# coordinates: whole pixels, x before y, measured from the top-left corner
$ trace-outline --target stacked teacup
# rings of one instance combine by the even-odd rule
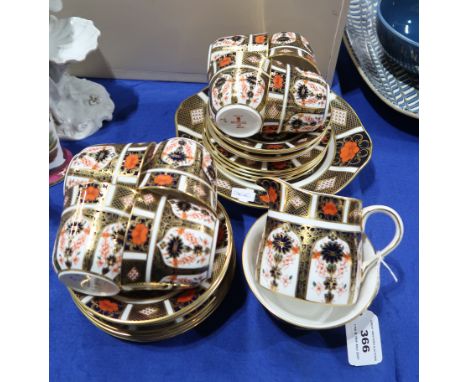
[[[283,32],[270,35],[260,34],[245,36],[241,35],[220,38],[210,45],[208,61],[209,96],[207,121],[202,141],[222,171],[248,181],[253,181],[262,176],[277,176],[285,180],[297,179],[312,172],[323,159],[332,132],[328,125],[330,92],[328,84],[321,76],[310,44],[303,36],[292,32]]]
[[[215,184],[216,170],[210,155],[201,144],[186,138],[174,138],[158,143],[115,145],[98,145],[87,148],[75,156],[68,169],[64,192],[64,208],[53,254],[53,264],[59,278],[68,288],[77,306],[94,324],[108,333],[121,338],[137,341],[153,341],[173,336],[191,328],[206,318],[219,304],[227,292],[232,277],[235,260],[233,255],[232,234],[229,219],[217,198]]]

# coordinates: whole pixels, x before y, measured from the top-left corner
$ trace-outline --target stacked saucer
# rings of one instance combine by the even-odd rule
[[[222,168],[223,172],[229,172],[247,181],[254,181],[257,177],[267,174],[287,180],[298,178],[309,172],[319,164],[326,152],[327,145],[330,140],[331,131],[327,128],[323,133],[304,133],[297,138],[293,137],[264,135],[257,136],[252,139],[234,140],[227,135],[223,136],[209,119],[203,137],[203,144],[215,159],[218,168]],[[297,146],[289,147],[287,139],[291,140],[301,146],[298,150]]]
[[[209,99],[207,87],[205,89],[183,101],[176,112],[175,122],[178,136],[190,138],[206,144],[206,148],[211,154],[218,170],[216,182],[218,194],[237,203],[259,208],[268,208],[268,196],[264,189],[256,184],[254,180],[264,175],[271,175],[276,166],[280,171],[285,167],[302,167],[302,161],[308,164],[307,159],[320,153],[324,155],[317,164],[312,163],[303,174],[288,173],[286,179],[292,184],[305,190],[323,192],[333,194],[339,191],[351,182],[370,160],[372,153],[372,141],[356,113],[344,99],[332,92],[330,94],[330,109],[327,121],[328,132],[302,159],[295,157],[282,161],[265,164],[257,159],[247,159],[225,149],[213,139],[210,130],[211,119],[206,115]],[[291,134],[286,133],[278,135],[259,134],[248,138],[235,139],[236,143],[250,153],[258,155],[263,152],[271,154],[273,150],[278,156],[289,155],[288,149],[296,149],[300,152],[316,137],[314,133]],[[225,141],[232,143],[231,137],[226,137]]]
[[[115,296],[107,297],[101,297],[88,295],[69,289],[74,302],[87,319],[91,321],[95,326],[107,333],[118,338],[138,342],[151,342],[170,338],[183,333],[197,326],[213,313],[223,300],[229,289],[234,274],[236,258],[234,251],[232,229],[229,219],[223,207],[218,203],[218,216],[220,220],[212,277],[202,282],[199,287],[183,290],[123,292]]]
[[[107,144],[88,147],[74,157],[67,171],[64,192],[64,208],[53,254],[53,266],[61,282],[65,284],[79,310],[95,325],[107,333],[120,338],[135,341],[155,341],[174,336],[190,329],[202,322],[217,308],[227,293],[234,273],[235,259],[231,224],[224,208],[218,203],[215,184],[216,170],[212,158],[202,145],[190,139],[174,138],[163,142],[120,145]]]

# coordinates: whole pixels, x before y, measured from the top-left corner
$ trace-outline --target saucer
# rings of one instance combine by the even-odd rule
[[[377,7],[380,0],[350,0],[348,16],[343,40],[353,62],[364,80],[375,94],[385,103],[397,111],[414,118],[419,118],[419,76],[404,69],[387,57],[378,38],[376,29],[377,19]]]
[[[169,292],[135,293],[132,298],[129,293],[123,293],[110,297],[100,297],[83,294],[69,289],[73,299],[81,309],[101,320],[114,324],[140,326],[159,324],[172,321],[198,308],[210,298],[215,292],[224,278],[232,263],[231,259],[234,255],[232,227],[228,216],[222,205],[218,202],[218,210],[219,226],[215,260],[213,266],[213,274],[211,278],[202,282],[198,288],[190,289],[174,295]]]
[[[288,180],[293,186],[312,191],[335,194],[351,182],[354,178],[367,164],[372,154],[372,141],[352,107],[343,99],[335,93],[331,93],[329,126],[334,130],[336,136],[331,136],[325,156],[319,164],[304,175]],[[259,208],[268,208],[268,197],[264,189],[253,182],[242,179],[221,166],[218,170],[218,177],[216,181],[218,194],[237,203]],[[178,136],[190,138],[202,142],[205,127],[206,106],[208,102],[207,87],[205,89],[183,101],[177,110],[175,118],[176,132]]]
[[[204,132],[203,143],[215,160],[218,170],[221,166],[221,171],[224,171],[232,175],[237,176],[244,180],[249,180],[249,178],[254,181],[260,177],[268,175],[279,177],[285,180],[296,179],[303,174],[310,173],[310,170],[320,163],[324,156],[330,139],[331,131],[327,129],[327,135],[316,145],[311,150],[292,159],[284,159],[280,161],[261,161],[255,158],[246,159],[229,151],[220,145],[214,140],[208,136],[209,131]]]
[[[107,322],[87,311],[77,299],[73,299],[77,307],[90,322],[98,328],[108,334],[121,339],[136,342],[150,342],[159,341],[173,337],[192,329],[196,326],[200,324],[214,312],[224,299],[228,292],[235,272],[235,256],[232,256],[227,274],[215,292],[203,304],[184,315],[170,321],[158,324],[142,326],[128,325]],[[183,298],[187,293],[178,291],[179,295]]]
[[[359,296],[356,304],[349,306],[329,306],[293,298],[273,292],[259,285],[255,279],[255,266],[259,244],[262,239],[263,230],[266,223],[267,214],[263,214],[251,227],[244,241],[242,260],[244,275],[252,292],[264,307],[274,316],[288,323],[304,329],[328,329],[345,325],[365,311],[370,305],[378,292],[380,283],[380,267],[376,266],[370,269],[365,279],[361,285]],[[363,239],[364,261],[375,258],[375,251],[369,239],[365,235]]]

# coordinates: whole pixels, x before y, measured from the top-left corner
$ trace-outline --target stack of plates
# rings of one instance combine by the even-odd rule
[[[212,122],[207,113],[208,94],[206,88],[197,94],[183,101],[176,113],[176,123],[177,135],[190,138],[203,143],[214,159],[218,171],[217,182],[218,194],[239,203],[254,207],[267,208],[269,198],[264,189],[256,184],[256,180],[264,176],[274,176],[290,182],[294,186],[307,190],[334,194],[346,186],[369,161],[372,151],[372,142],[357,115],[348,103],[334,93],[330,93],[330,109],[325,127],[320,131],[296,134],[292,133],[277,135],[260,134],[247,138],[234,138],[222,133]]]
[[[75,303],[79,309],[96,327],[113,336],[123,339],[138,342],[149,342],[162,340],[176,336],[193,328],[205,320],[220,304],[228,292],[235,270],[235,258],[232,228],[228,215],[222,206],[218,203],[218,217],[220,221],[220,227],[218,232],[217,245],[212,277],[201,284],[198,288],[186,290],[125,292],[112,297],[98,297],[84,294],[68,289]]]
[[[305,174],[318,165],[325,155],[331,132],[329,127],[324,128],[323,131],[298,134],[289,134],[277,135],[259,134],[251,138],[241,139],[233,138],[221,132],[209,118],[203,134],[203,143],[215,159],[218,168],[222,168],[226,172],[230,172],[247,181],[256,179],[267,174],[287,180],[293,179]]]

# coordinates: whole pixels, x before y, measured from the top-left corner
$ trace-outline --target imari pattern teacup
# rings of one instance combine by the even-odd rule
[[[217,127],[230,136],[239,137],[245,137],[253,135],[259,132],[262,126],[269,80],[269,70],[270,60],[261,54],[248,52],[238,52],[222,56],[214,62],[211,70],[215,73],[212,77],[210,83],[210,94],[209,111],[211,119],[216,122]]]
[[[212,272],[219,221],[212,211],[197,204],[191,203],[181,199],[157,195],[149,191],[143,191],[137,197],[132,211],[124,245],[121,280],[123,290],[149,289],[190,288],[198,285],[204,280],[210,277]]]
[[[317,73],[310,71],[306,71],[292,65],[286,64],[276,60],[272,60],[270,72],[270,78],[264,124],[262,128],[262,133],[272,134],[289,133],[324,132],[329,114],[330,91],[328,85],[324,79]]]
[[[137,191],[129,187],[94,181],[90,181],[67,188],[65,194],[64,208],[55,244],[53,255],[53,266],[58,275],[59,279],[69,287],[87,294],[101,296],[116,295],[120,290],[120,275],[125,234]]]
[[[142,166],[146,159],[154,153],[155,143],[130,143],[128,144],[103,144],[91,146],[84,149],[79,153],[75,155],[68,168],[64,184],[66,189],[75,185],[85,183],[92,179],[103,182],[114,184],[124,185],[130,187],[136,187],[142,170]]]
[[[180,198],[205,205],[213,211],[216,211],[217,200],[216,187],[216,169],[210,153],[199,143],[187,138],[172,138],[158,144],[153,155],[148,158],[143,167],[138,187],[145,190],[151,190],[156,193],[166,195],[172,195],[176,194]]]
[[[207,70],[209,72],[213,64],[224,56],[234,53],[241,52],[254,52],[262,54],[271,59],[277,59],[286,64],[291,64],[307,71],[313,71],[320,75],[314,52],[308,40],[303,36],[297,33],[291,32],[279,32],[271,35],[264,33],[245,35],[240,35],[228,36],[219,38],[209,46]]]
[[[268,191],[270,203],[264,235],[258,253],[256,275],[258,282],[264,287],[284,295],[313,302],[336,305],[350,305],[356,302],[359,294],[360,286],[369,270],[399,245],[403,234],[403,224],[397,212],[387,206],[372,206],[363,208],[360,200],[332,195],[315,193],[293,188],[290,184],[275,178],[263,178],[257,182]],[[370,262],[363,263],[362,242],[367,219],[373,214],[378,212],[386,214],[392,218],[395,224],[395,234],[391,242]]]

